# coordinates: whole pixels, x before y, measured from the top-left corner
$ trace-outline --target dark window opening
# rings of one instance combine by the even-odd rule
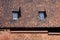
[[[12,11],[13,15],[13,20],[18,20],[19,17],[21,17],[21,11],[19,7],[19,11]]]
[[[39,14],[39,19],[43,20],[44,19],[47,17],[46,11],[40,11],[38,12]]]

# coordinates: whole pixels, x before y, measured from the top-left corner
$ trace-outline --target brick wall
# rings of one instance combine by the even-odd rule
[[[60,35],[49,35],[46,33],[11,33],[8,31],[0,31],[0,40],[59,40],[60,39]]]

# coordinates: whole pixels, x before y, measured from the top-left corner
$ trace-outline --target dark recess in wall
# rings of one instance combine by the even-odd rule
[[[2,27],[4,28],[0,28],[0,30],[5,29],[10,29],[12,31],[42,31],[47,30],[49,32],[60,32],[60,27]]]

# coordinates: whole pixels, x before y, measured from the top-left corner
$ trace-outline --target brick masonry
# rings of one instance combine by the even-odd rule
[[[11,33],[8,31],[0,31],[0,40],[59,40],[60,39],[60,35],[49,35],[46,33]]]

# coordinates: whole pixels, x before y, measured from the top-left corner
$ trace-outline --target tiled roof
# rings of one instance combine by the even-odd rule
[[[0,0],[0,26],[3,27],[15,27],[13,26],[20,27],[24,27],[22,26],[27,27],[59,27],[60,25],[60,0],[28,0],[30,1],[26,0],[17,0],[19,1],[15,0],[8,0],[10,1],[6,0]],[[12,11],[17,10],[18,12],[20,6],[21,8],[21,16],[17,21],[13,21],[12,16]],[[42,22],[38,17],[38,11],[40,11],[44,10],[45,9],[47,15],[46,20],[45,18]]]

